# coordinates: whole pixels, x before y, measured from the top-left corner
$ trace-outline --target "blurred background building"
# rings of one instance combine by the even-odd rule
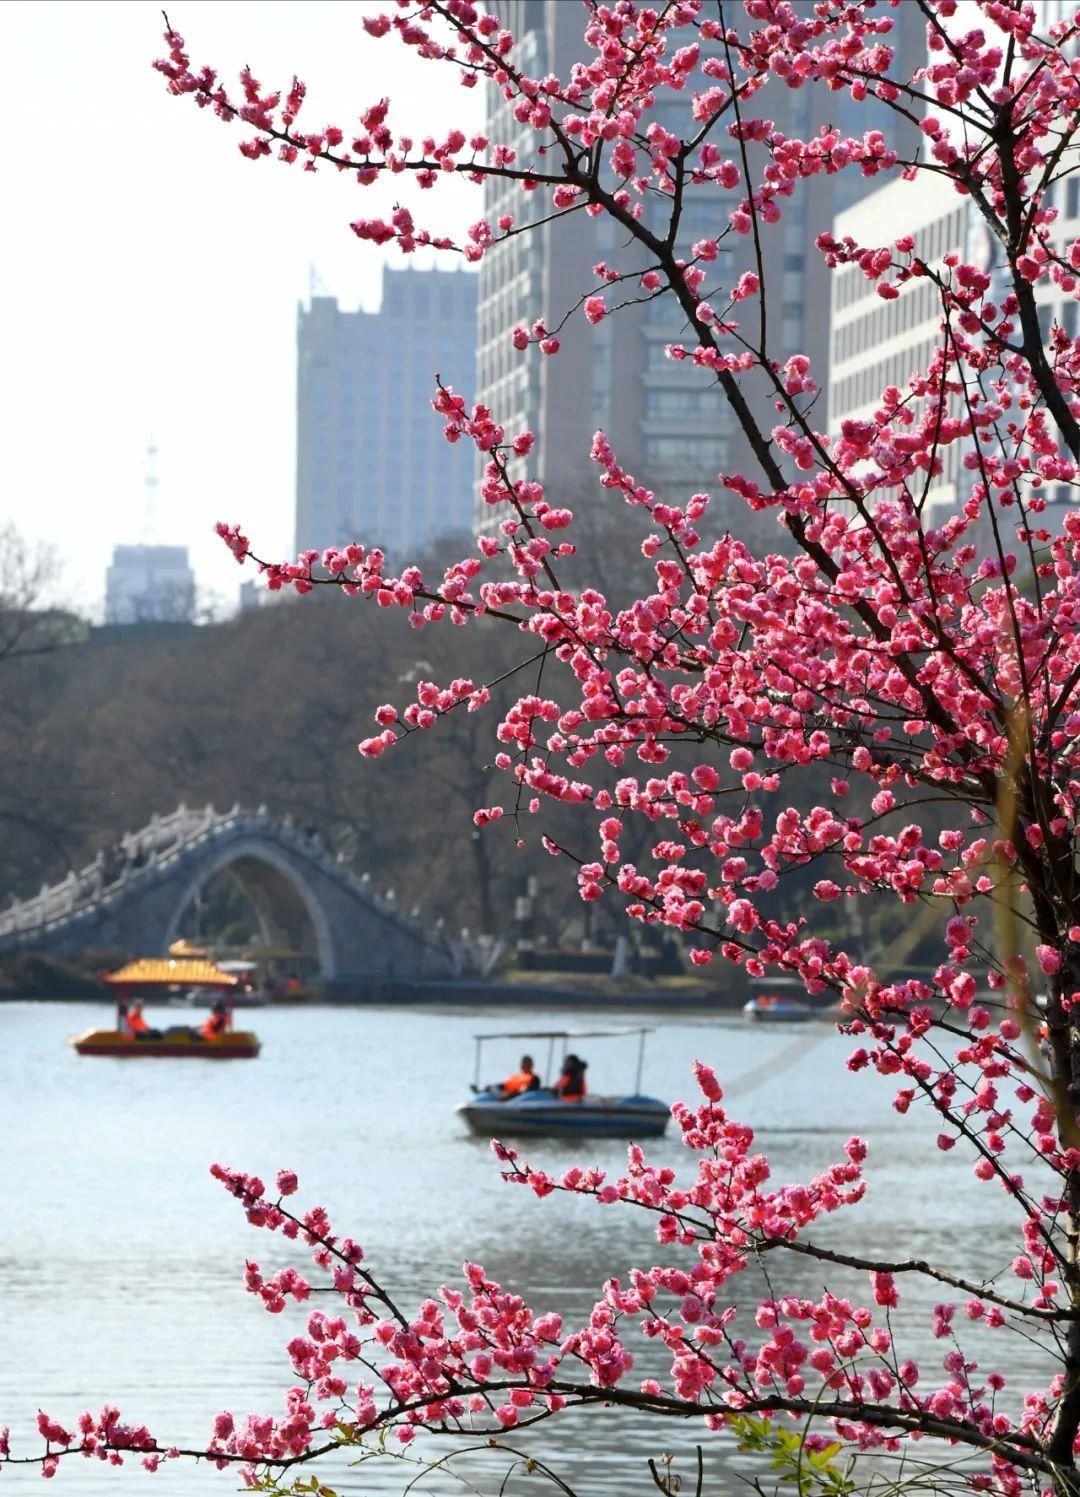
[[[126,625],[147,622],[192,622],[195,614],[195,576],[189,562],[188,548],[181,546],[147,544],[116,545],[106,574],[105,623]]]
[[[298,551],[356,540],[401,556],[413,556],[439,534],[472,526],[474,455],[471,445],[450,446],[442,436],[442,422],[430,408],[436,374],[471,401],[475,396],[476,276],[468,272],[411,269],[383,271],[381,306],[377,312],[343,311],[334,297],[314,294],[298,314],[296,543]]]
[[[834,435],[845,419],[867,419],[880,404],[882,392],[891,384],[903,389],[914,372],[927,369],[940,342],[941,299],[936,285],[928,278],[909,280],[894,300],[884,300],[877,294],[877,283],[867,278],[858,265],[831,273],[832,327],[828,393],[828,427]],[[837,216],[833,232],[839,239],[849,235],[859,244],[885,245],[909,233],[915,237],[915,254],[933,268],[940,270],[945,253],[964,252],[975,231],[969,199],[958,195],[950,179],[923,174],[915,184],[895,179]],[[941,474],[927,478],[928,524],[940,524],[957,502],[961,472],[962,445],[956,442],[944,449]]]
[[[927,369],[942,341],[940,292],[928,277],[908,280],[894,300],[883,300],[857,265],[831,273],[832,321],[828,395],[828,429],[834,435],[845,418],[866,419],[879,407],[883,390],[892,385],[906,392],[912,375]],[[991,277],[990,297],[999,305],[1009,289],[1003,250],[970,197],[959,195],[950,180],[924,173],[914,182],[894,179],[836,217],[834,231],[838,239],[850,236],[861,245],[887,245],[910,233],[915,238],[914,253],[932,268],[941,270],[944,256],[953,252]],[[965,465],[965,455],[973,451],[970,439],[947,446],[942,453],[941,473],[928,477],[923,494],[928,525],[937,526],[966,501],[977,474]],[[1048,345],[1055,325],[1075,339],[1078,329],[1078,303],[1056,284],[1043,279],[1036,290],[1044,345]],[[1080,234],[1080,175],[1067,175],[1053,185],[1050,198],[1058,213],[1052,235],[1060,251]],[[1080,501],[1080,486],[1058,483],[1046,490],[1047,506],[1039,525],[1055,531],[1068,507]],[[946,406],[950,416],[962,415],[962,396],[953,393]],[[1080,157],[1074,151],[1063,157],[1063,170],[1080,168]]]
[[[187,547],[161,543],[158,471],[158,449],[152,440],[145,451],[143,511],[140,543],[114,546],[111,562],[106,571],[105,624],[128,625],[149,622],[189,623],[194,622],[196,609],[196,582]]]

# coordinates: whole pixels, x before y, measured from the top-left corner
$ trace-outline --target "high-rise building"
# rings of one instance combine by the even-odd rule
[[[560,330],[562,352],[546,358],[533,346],[524,355],[512,349],[511,330],[544,315],[552,327],[595,282],[591,267],[601,260],[622,271],[648,268],[643,254],[606,214],[593,219],[578,211],[494,246],[481,262],[478,315],[478,395],[508,429],[532,428],[540,439],[526,470],[544,483],[556,503],[595,492],[586,459],[592,434],[601,427],[625,467],[674,501],[702,488],[713,494],[712,524],[749,529],[753,517],[741,500],[727,500],[716,477],[721,469],[763,477],[711,376],[688,361],[669,360],[666,345],[688,339],[682,315],[670,296],[624,308],[591,328],[578,313]],[[827,376],[830,273],[813,244],[818,233],[831,228],[837,208],[873,189],[874,180],[851,170],[798,183],[778,225],[765,227],[762,237],[771,359],[783,359],[796,352],[809,354],[823,386]],[[917,132],[875,101],[861,104],[816,86],[795,90],[778,81],[754,97],[754,116],[769,116],[785,135],[807,138],[828,123],[853,136],[878,127],[902,153],[916,148]],[[583,54],[584,9],[568,0],[495,0],[500,19],[516,38],[515,60],[527,75],[566,77]],[[686,192],[677,247],[683,254],[698,238],[719,236],[745,191],[742,186],[727,195],[712,186]],[[491,178],[486,187],[485,215],[490,222],[509,212],[519,224],[551,214],[550,195]],[[891,11],[899,68],[912,71],[926,60],[925,21],[915,4]],[[486,132],[493,141],[512,145],[525,161],[535,149],[535,133],[514,119],[513,104],[492,90]],[[728,233],[723,242],[715,282],[729,288],[745,270],[757,269],[752,237]],[[684,135],[689,122],[689,94],[660,89],[649,118]],[[764,378],[742,382],[766,431],[777,419]],[[758,302],[743,303],[739,319],[751,337],[757,332]],[[609,307],[640,293],[632,282],[607,294]]]
[[[195,579],[185,546],[138,544],[116,546],[106,574],[105,622],[126,625],[144,622],[192,622],[195,610]]]
[[[912,374],[929,366],[940,339],[941,299],[936,285],[927,277],[911,279],[894,300],[883,300],[858,265],[850,265],[832,274],[832,325],[828,396],[828,427],[835,434],[844,419],[866,417],[880,404],[882,392],[892,384],[904,390]],[[914,236],[915,254],[931,267],[940,270],[943,257],[950,252],[964,253],[976,236],[969,199],[958,195],[951,179],[924,173],[914,182],[894,180],[838,215],[833,230],[839,240],[849,235],[859,244],[886,245],[907,234]],[[956,442],[943,449],[941,474],[927,478],[927,523],[939,523],[958,502],[962,449]]]
[[[384,270],[381,305],[376,313],[342,310],[334,297],[314,294],[298,314],[296,548],[317,548],[353,540],[410,558],[442,533],[473,528],[473,450],[445,442],[440,418],[430,409],[436,375],[470,400],[475,399],[476,276],[466,271]]]
[[[1080,10],[1077,0],[1042,0],[1038,8],[1037,33],[1045,38],[1052,26],[1062,23],[1074,23]],[[1076,53],[1075,41],[1069,45],[1069,55],[1073,57]]]
[[[831,353],[828,394],[828,427],[834,435],[845,418],[866,418],[880,405],[882,392],[890,385],[906,391],[911,376],[928,368],[943,337],[940,292],[928,277],[908,280],[895,299],[885,301],[856,264],[833,273]],[[970,197],[959,195],[950,178],[922,173],[914,183],[896,179],[838,215],[833,232],[839,240],[849,236],[861,245],[885,245],[912,234],[915,254],[928,265],[940,270],[944,256],[953,251],[991,276],[991,295],[999,305],[1008,289],[1001,247]],[[926,522],[935,526],[967,498],[973,478],[963,462],[971,442],[952,443],[942,451],[941,472],[926,479]],[[1072,339],[1078,334],[1078,302],[1045,278],[1035,291],[1044,343],[1056,324]],[[1066,175],[1051,188],[1058,214],[1053,233],[1059,252],[1080,234],[1080,175]],[[1080,503],[1080,487],[1058,483],[1047,490],[1048,509],[1039,524],[1055,530],[1068,505]],[[948,414],[961,414],[961,397],[949,396]]]

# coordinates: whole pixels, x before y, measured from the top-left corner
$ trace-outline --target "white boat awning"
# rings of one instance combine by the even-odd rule
[[[604,1038],[643,1035],[654,1031],[651,1027],[627,1027],[601,1030],[581,1030],[577,1029],[495,1032],[473,1035],[476,1041],[519,1039],[539,1039],[546,1040]]]

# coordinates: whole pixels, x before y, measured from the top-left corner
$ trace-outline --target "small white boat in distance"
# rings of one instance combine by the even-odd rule
[[[756,1022],[787,1023],[807,1021],[815,1016],[815,1011],[806,1003],[787,997],[775,995],[759,995],[750,999],[743,1007],[743,1013],[749,1019]]]
[[[517,1031],[476,1035],[476,1067],[472,1098],[455,1109],[473,1133],[484,1137],[611,1138],[634,1140],[663,1136],[670,1118],[670,1105],[640,1093],[647,1028],[599,1030]],[[569,1041],[637,1036],[639,1041],[634,1091],[625,1095],[599,1096],[588,1092],[570,1101],[553,1090],[567,1056]],[[480,1080],[484,1043],[506,1040],[547,1043],[546,1071],[540,1075],[540,1085],[508,1096],[498,1084],[484,1086]]]

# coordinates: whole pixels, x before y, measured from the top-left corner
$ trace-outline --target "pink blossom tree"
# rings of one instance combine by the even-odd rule
[[[481,495],[490,518],[471,553],[433,579],[358,542],[284,563],[261,560],[238,524],[219,527],[240,562],[255,561],[271,589],[327,587],[403,612],[414,628],[492,621],[519,631],[530,686],[494,729],[507,796],[475,812],[478,826],[511,817],[523,839],[547,803],[577,807],[596,852],[584,858],[549,840],[574,870],[584,900],[620,900],[632,918],[685,933],[700,966],[719,958],[757,977],[785,974],[837,999],[856,1045],[848,1066],[878,1070],[903,1114],[929,1109],[941,1151],[958,1145],[1016,1223],[1017,1257],[990,1283],[956,1263],[873,1257],[813,1241],[812,1224],[863,1196],[864,1143],[808,1184],[776,1186],[748,1128],[728,1116],[714,1071],[699,1065],[700,1103],[674,1110],[694,1163],[685,1180],[633,1147],[622,1179],[576,1167],[557,1179],[498,1147],[506,1177],[543,1195],[558,1189],[653,1212],[664,1263],[606,1283],[587,1322],[569,1327],[466,1264],[463,1282],[408,1310],[321,1210],[292,1211],[295,1175],[279,1174],[275,1191],[238,1169],[213,1167],[253,1224],[310,1247],[318,1278],[247,1265],[246,1284],[273,1312],[322,1288],[337,1299],[287,1345],[295,1377],[282,1417],[219,1418],[203,1454],[256,1480],[386,1432],[406,1446],[421,1429],[498,1435],[584,1404],[626,1405],[788,1451],[800,1492],[840,1482],[829,1456],[838,1446],[901,1455],[929,1437],[976,1489],[1080,1491],[1080,1138],[1080,897],[1076,861],[1080,769],[1080,517],[1070,511],[1059,534],[1045,526],[1047,487],[1076,483],[1080,449],[1080,347],[1039,308],[1080,298],[1080,245],[1061,228],[1059,183],[1075,169],[1080,100],[1075,26],[1020,0],[923,0],[928,62],[908,76],[893,66],[894,5],[865,0],[675,0],[584,5],[581,56],[567,76],[528,77],[498,16],[464,0],[401,4],[363,17],[367,32],[504,97],[533,150],[456,130],[417,142],[383,99],[364,108],[360,130],[301,124],[306,89],[267,90],[247,71],[234,94],[170,32],[161,71],[171,91],[241,127],[243,155],[349,174],[361,186],[406,173],[432,193],[447,176],[520,187],[524,217],[479,218],[459,244],[404,209],[352,224],[360,240],[481,259],[498,243],[560,215],[608,216],[627,250],[565,307],[543,308],[511,337],[521,359],[556,357],[567,317],[598,324],[630,302],[667,296],[686,322],[670,358],[691,361],[746,437],[757,471],[719,475],[724,491],[777,527],[768,555],[710,527],[707,494],[676,504],[638,483],[600,431],[589,454],[602,488],[645,519],[653,589],[623,608],[573,578],[572,513],[525,468],[537,438],[441,382],[432,394],[450,441],[471,441],[484,456]],[[912,234],[883,244],[822,235],[815,246],[833,271],[865,277],[885,302],[930,285],[941,312],[932,360],[830,433],[815,402],[826,376],[803,356],[772,357],[764,247],[798,193],[837,173],[946,179],[1000,247],[1000,280],[955,253],[927,258]],[[932,977],[900,980],[784,912],[784,880],[814,866],[821,903],[890,899],[928,910],[942,946]],[[919,137],[918,151],[901,153],[882,131],[785,136],[768,119],[766,84],[873,100]],[[177,1452],[109,1408],[69,1429],[41,1415],[45,1452],[25,1454],[50,1474],[74,1452],[115,1460],[135,1450],[149,1467]],[[419,682],[415,702],[383,706],[360,752],[374,759],[453,712],[483,709],[489,689],[464,669],[453,682]],[[942,1286],[931,1329],[943,1347],[942,1369],[920,1369],[902,1347],[891,1314],[916,1279]],[[796,1256],[867,1275],[866,1302],[785,1293],[781,1265]],[[766,1260],[774,1290],[744,1326],[729,1301],[731,1276]],[[1045,1386],[1008,1388],[1009,1336],[1033,1339],[1045,1352]],[[928,496],[950,449],[960,451],[967,487],[955,509],[934,523]],[[712,190],[714,229],[683,252],[679,224],[688,194]],[[665,1378],[635,1378],[631,1345],[640,1332],[667,1350]],[[639,823],[653,846],[644,867],[619,856],[625,826]],[[1042,1053],[1033,1044],[1033,985],[1046,988]],[[725,274],[727,251],[743,242],[758,267]],[[989,1344],[990,1367],[967,1350],[971,1335]],[[810,807],[799,784],[830,786]]]

